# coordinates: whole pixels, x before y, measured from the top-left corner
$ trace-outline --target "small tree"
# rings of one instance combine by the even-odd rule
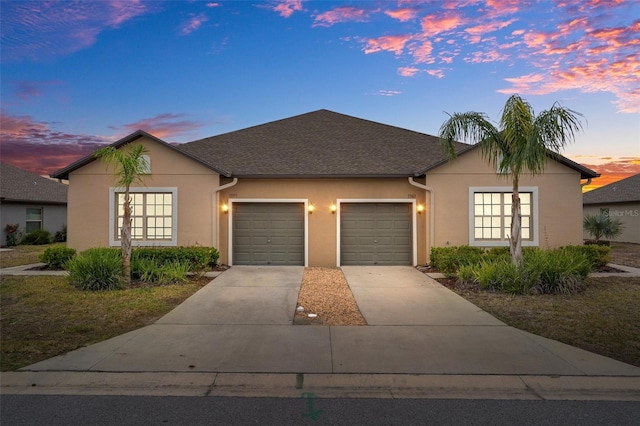
[[[583,227],[594,239],[597,245],[602,237],[609,239],[609,240],[614,239],[621,234],[624,229],[622,222],[616,219],[612,219],[608,216],[604,214],[597,215],[586,215],[583,221]]]
[[[510,177],[513,185],[511,214],[512,213],[510,244],[510,251],[513,262],[517,265],[522,265],[521,228],[521,210],[519,192],[519,178],[526,173],[534,175],[543,174],[549,154],[557,153],[568,143],[573,141],[575,133],[581,129],[580,114],[555,103],[548,109],[535,116],[532,106],[515,93],[506,101],[498,127],[491,123],[486,114],[477,112],[455,113],[441,126],[439,136],[449,160],[456,157],[454,142],[468,139],[473,143],[479,143],[482,151],[482,155],[493,167],[497,167],[502,176]]]
[[[131,235],[131,208],[130,187],[135,181],[143,184],[143,180],[148,170],[148,166],[143,156],[146,152],[145,146],[139,144],[131,144],[119,149],[110,146],[100,149],[95,153],[95,157],[103,160],[108,167],[113,167],[113,177],[117,185],[124,189],[124,202],[123,206],[124,212],[123,219],[123,223],[120,234],[121,238],[122,258],[122,270],[124,282],[128,287],[131,283],[131,252],[132,248]]]

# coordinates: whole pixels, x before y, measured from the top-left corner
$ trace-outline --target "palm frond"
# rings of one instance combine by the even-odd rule
[[[473,144],[482,143],[483,152],[493,153],[497,151],[496,145],[500,145],[500,134],[498,130],[489,120],[485,114],[476,112],[468,112],[466,113],[454,113],[441,127],[439,133],[440,141],[449,159],[456,158],[454,142],[468,142]]]

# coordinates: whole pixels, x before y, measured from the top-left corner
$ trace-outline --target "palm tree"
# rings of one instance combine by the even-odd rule
[[[123,278],[128,287],[131,283],[131,253],[132,249],[131,234],[131,209],[130,186],[136,182],[143,183],[143,179],[148,171],[148,165],[144,158],[144,154],[147,152],[145,147],[140,144],[132,144],[119,149],[109,146],[98,150],[95,154],[95,158],[101,158],[107,166],[107,169],[112,166],[114,170],[113,175],[116,185],[124,189],[124,208],[123,224],[121,230],[122,266]]]
[[[610,240],[615,238],[623,232],[624,227],[621,221],[616,219],[612,219],[608,216],[604,214],[597,215],[586,215],[583,221],[583,227],[595,240],[595,244],[600,244],[600,238],[604,237]]]
[[[449,160],[456,157],[454,142],[460,140],[468,140],[474,144],[479,143],[483,157],[504,176],[509,177],[512,181],[513,189],[512,193],[510,251],[513,262],[517,265],[522,265],[521,226],[521,216],[519,190],[519,179],[522,174],[538,175],[543,173],[549,156],[556,154],[569,143],[575,139],[575,134],[582,129],[581,114],[560,106],[556,101],[549,110],[543,111],[536,116],[531,105],[515,93],[507,101],[503,109],[498,128],[491,123],[486,114],[477,112],[455,113],[440,127],[439,137]]]

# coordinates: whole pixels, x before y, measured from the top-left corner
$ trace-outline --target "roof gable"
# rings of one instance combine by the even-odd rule
[[[590,191],[583,194],[583,204],[615,203],[620,202],[636,202],[640,201],[640,174],[637,174],[630,177],[612,183]]]
[[[338,113],[324,109],[180,145],[178,149],[230,171],[234,177],[397,177],[417,176],[424,167],[445,159],[445,154],[437,137]],[[467,146],[459,143],[461,149]]]
[[[552,159],[580,173],[582,179],[589,179],[599,177],[600,174],[577,163],[562,155],[549,150],[547,156]],[[480,147],[479,143],[474,144],[460,144],[465,147],[458,151],[457,155],[461,155]],[[421,174],[424,174],[448,162],[448,159],[444,159],[421,170]]]
[[[117,149],[122,147],[127,144],[134,142],[143,137],[148,138],[182,155],[184,155],[199,163],[200,163],[222,175],[229,176],[229,173],[216,167],[216,166],[205,161],[188,153],[178,149],[174,146],[142,130],[137,130],[137,131],[109,145]],[[64,168],[57,171],[50,176],[54,178],[68,179],[70,173],[96,160],[95,153],[86,156]]]
[[[18,168],[5,163],[0,163],[0,200],[4,201],[23,202],[38,202],[47,203],[66,204],[68,187],[64,184],[42,177],[38,175]]]

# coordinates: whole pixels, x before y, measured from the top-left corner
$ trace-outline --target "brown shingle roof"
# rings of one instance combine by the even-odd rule
[[[232,176],[239,177],[387,177],[394,176],[403,177],[414,176],[426,166],[445,160],[445,155],[437,137],[329,111],[324,109],[192,142],[177,147],[181,150],[231,172]],[[460,150],[468,148],[466,144],[458,144]]]
[[[624,179],[590,191],[583,194],[583,204],[617,203],[626,202],[635,202],[640,201],[640,174],[637,174]]]
[[[67,203],[67,185],[51,180],[15,167],[5,163],[0,163],[0,199],[4,202],[10,201],[17,202],[35,202],[65,204]]]

